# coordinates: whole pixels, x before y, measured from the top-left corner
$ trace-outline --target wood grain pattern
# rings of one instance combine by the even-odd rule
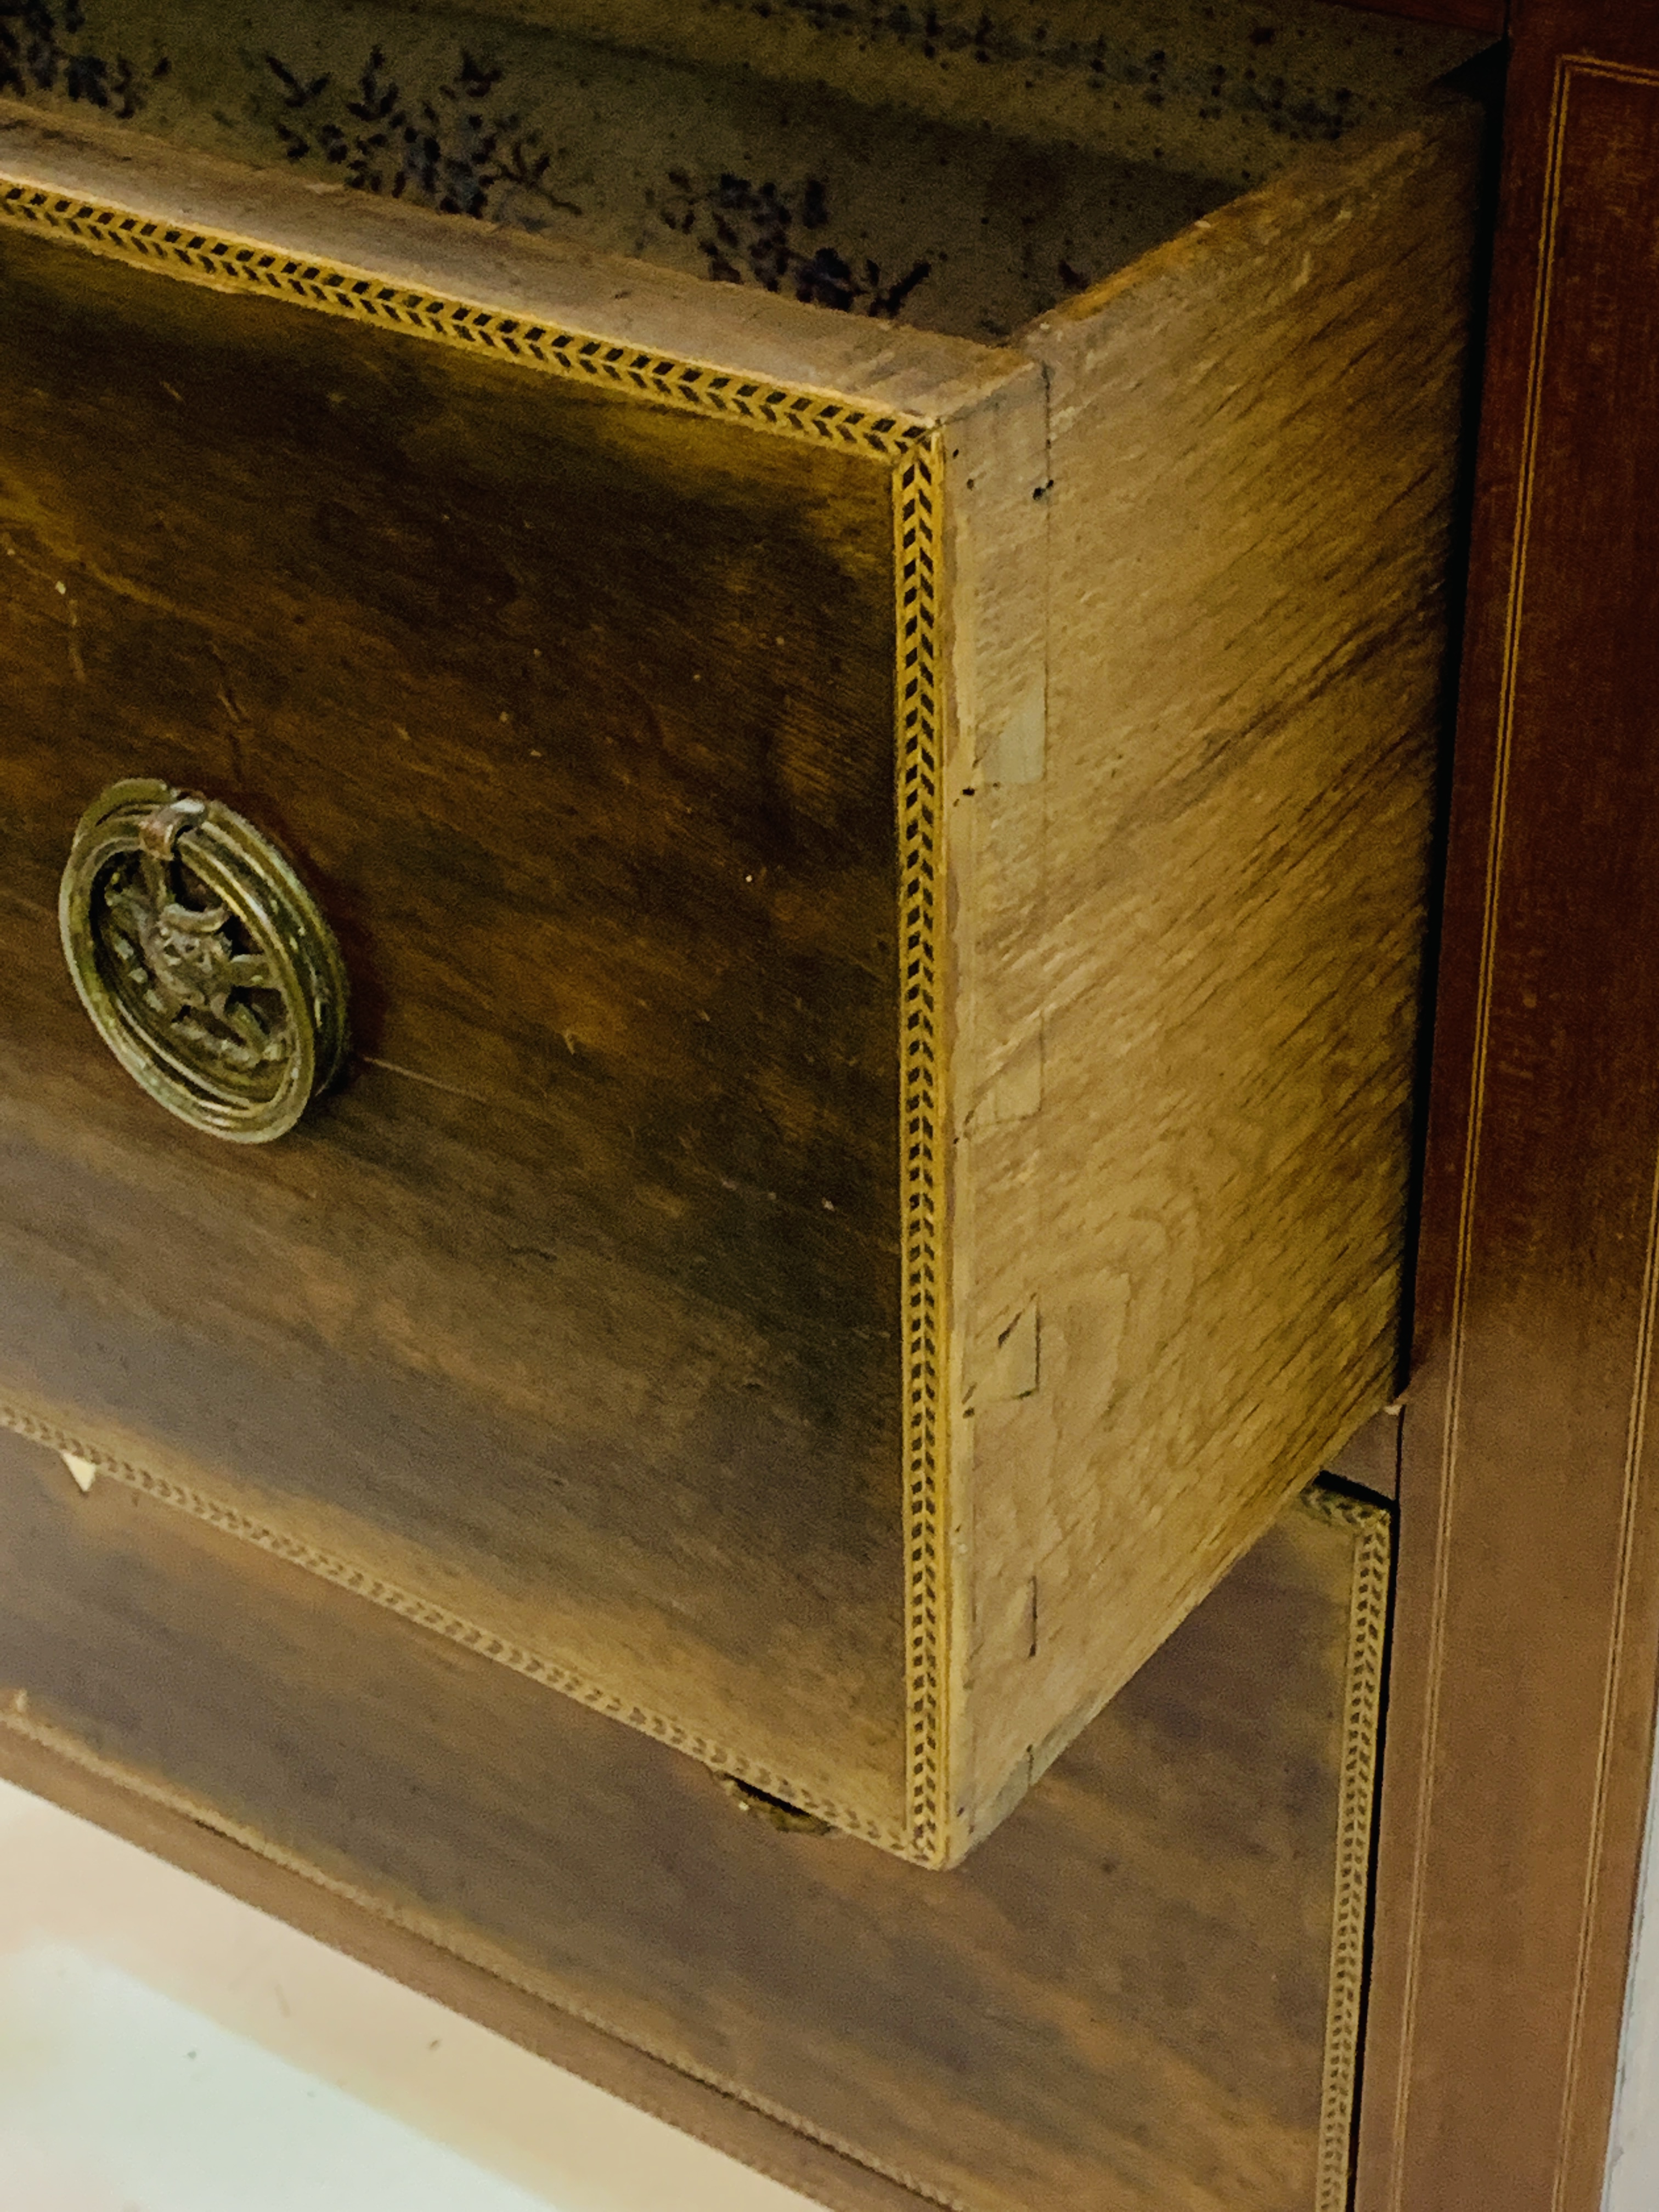
[[[1469,131],[1447,117],[1341,147],[1029,331],[1030,360],[902,331],[808,358],[809,308],[734,321],[734,359],[800,362],[794,388],[683,358],[639,370],[623,338],[521,319],[578,294],[631,325],[632,265],[489,240],[465,287],[442,222],[374,214],[273,186],[267,256],[246,180],[124,141],[6,129],[8,653],[28,707],[11,733],[9,1334],[0,1372],[10,1424],[926,1864],[954,1863],[1173,1627],[1390,1384],[1464,258]],[[290,843],[333,917],[355,975],[360,1073],[276,1157],[236,1164],[155,1122],[85,1035],[46,943],[58,833],[103,781],[138,769],[214,791]],[[659,284],[644,307],[653,337],[695,312]],[[1365,455],[1337,492],[1333,452]]]
[[[1601,2204],[1659,1675],[1659,1559],[1651,1429],[1659,994],[1652,957],[1659,846],[1651,760],[1659,690],[1659,540],[1650,488],[1659,454],[1659,331],[1651,276],[1659,236],[1659,27],[1650,9],[1539,1],[1517,9],[1493,282],[1466,660],[1458,730],[1417,1326],[1419,1376],[1406,1407],[1401,1496],[1402,1550],[1379,1887],[1379,1936],[1357,2201],[1365,2212],[1449,2212],[1489,2202],[1524,2212],[1591,2212]]]
[[[63,1739],[13,1729],[0,1729],[0,1771],[8,1779],[80,1818],[94,1823],[467,2016],[475,2018],[551,2063],[618,2096],[837,2212],[911,2212],[931,2202],[789,2125],[519,1988],[501,1977],[374,1911],[222,1823],[216,1828],[173,1793],[94,1759]]]
[[[265,1899],[404,1972],[415,1954],[471,1963],[460,2001],[495,2025],[592,2065],[607,2046],[571,2041],[570,2016],[608,2037],[624,2094],[650,2095],[648,2065],[628,2074],[626,2049],[714,2093],[675,2107],[739,2154],[769,2156],[761,2116],[840,2154],[800,2177],[831,2204],[939,2203],[971,2211],[1314,2212],[1341,1783],[1355,1656],[1350,1622],[1358,1555],[1385,1516],[1328,1499],[1293,1510],[963,1870],[934,1877],[836,1839],[781,1835],[741,1814],[696,1766],[412,1627],[101,1481],[83,1498],[52,1454],[0,1440],[0,1765],[48,1783],[52,1751],[105,1784],[88,1808],[123,1822],[121,1780],[306,1876],[306,1889],[264,1887]]]
[[[714,1753],[890,1828],[896,1818],[900,1714],[891,558],[886,468],[597,394],[253,300],[227,299],[8,234],[3,256],[6,729],[6,1399],[81,1440],[259,1518],[704,1736]],[[289,1141],[244,1158],[161,1121],[108,1060],[67,993],[52,915],[67,825],[105,782],[137,769],[214,791],[287,842],[324,900],[352,967],[359,1063],[352,1082]]]
[[[1346,149],[1220,214],[1027,334],[1048,380],[1046,759],[948,779],[957,812],[994,805],[1013,889],[987,893],[966,986],[988,994],[990,1048],[957,1074],[960,1181],[972,1187],[972,1292],[961,1295],[965,1395],[988,1377],[1000,1402],[971,1420],[974,1626],[969,1668],[975,1804],[1041,1767],[1395,1385],[1414,1036],[1434,763],[1440,736],[1447,538],[1461,410],[1475,121],[1461,109],[1380,144]],[[1019,1041],[1040,1063],[1016,1129],[1002,1121],[1006,1053]],[[998,1390],[1014,1321],[1033,1346],[1024,1375]]]

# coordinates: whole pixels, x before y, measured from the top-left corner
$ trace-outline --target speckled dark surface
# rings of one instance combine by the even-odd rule
[[[920,11],[879,0],[714,0],[666,9],[662,0],[518,0],[498,14],[351,0],[238,11],[191,0],[0,0],[0,96],[95,112],[206,151],[332,175],[356,188],[563,237],[731,283],[756,283],[809,302],[996,342],[1062,297],[1110,273],[1291,155],[1398,103],[1469,45],[1330,8],[1116,7],[1107,18],[1074,4]]]
[[[227,9],[217,0],[0,0],[0,96],[92,109],[149,132],[251,162],[289,164],[366,190],[539,231],[726,282],[762,285],[815,304],[995,341],[1318,143],[1400,106],[1478,42],[1304,0],[1262,8],[1197,0],[1006,0],[1001,9],[915,7],[872,0],[504,0],[490,9],[365,0],[288,0],[280,8]]]
[[[835,84],[872,103],[884,100],[1048,141],[1064,140],[1225,178],[1238,188],[1269,175],[1297,145],[1329,139],[1390,109],[1479,48],[1480,38],[1310,0],[994,0],[910,5],[910,0],[401,0],[408,8],[558,26],[596,40],[722,61],[774,78]]]

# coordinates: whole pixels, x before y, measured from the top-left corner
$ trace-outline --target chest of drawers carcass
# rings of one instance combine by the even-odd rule
[[[603,176],[533,236],[309,177],[18,104],[0,120],[0,1419],[21,1431],[892,1852],[947,1866],[987,1831],[1393,1388],[1474,192],[1471,115],[1442,96],[1309,149],[1251,192],[969,125],[650,64],[702,100],[705,188],[678,112],[649,110],[663,175],[631,234]],[[788,193],[724,150],[739,96],[803,143]],[[321,144],[313,75],[272,61],[302,154]],[[835,232],[836,146],[856,145],[857,251]],[[635,115],[645,60],[612,54]]]

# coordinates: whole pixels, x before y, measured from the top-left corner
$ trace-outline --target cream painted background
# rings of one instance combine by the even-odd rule
[[[811,2212],[805,2200],[441,2007],[93,1826],[0,1783],[0,2212]]]
[[[1618,2087],[1604,2197],[1604,2212],[1652,2212],[1659,2203],[1659,1797],[1650,1802],[1628,1984]]]

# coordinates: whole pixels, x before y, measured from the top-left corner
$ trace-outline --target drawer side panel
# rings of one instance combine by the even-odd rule
[[[1019,1175],[988,1159],[975,1196],[978,1247],[1025,1250],[1032,1343],[1030,1387],[975,1448],[975,1589],[1032,1593],[975,1650],[976,1820],[989,1822],[1156,1645],[1401,1378],[1401,1285],[1431,819],[1443,713],[1449,520],[1463,392],[1478,118],[1459,106],[1381,143],[1354,143],[1212,217],[1027,336],[1049,378],[1051,502],[1041,1090]],[[1042,1194],[1035,1235],[1026,1180]]]

